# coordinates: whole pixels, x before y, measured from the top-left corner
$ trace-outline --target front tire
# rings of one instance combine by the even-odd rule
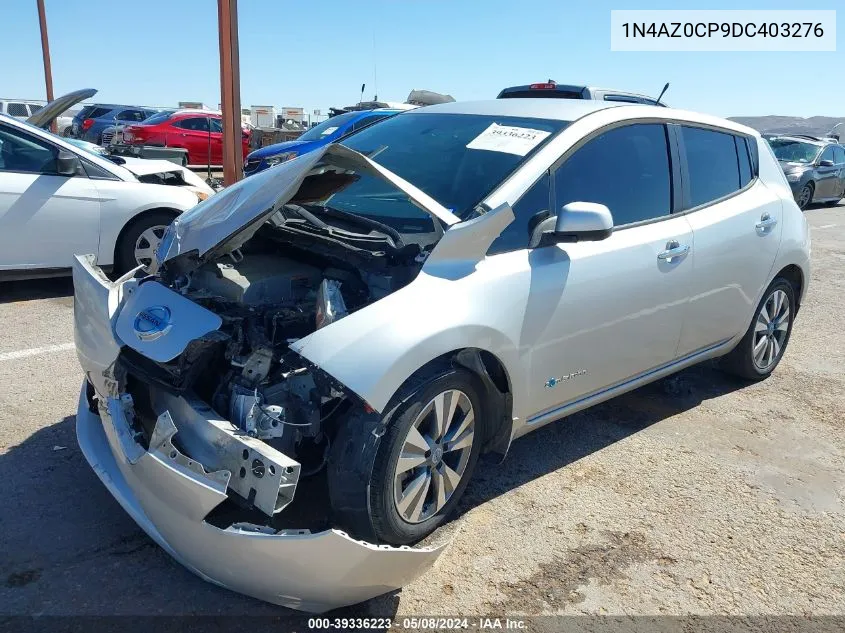
[[[756,309],[751,323],[744,337],[734,349],[720,361],[720,365],[727,371],[747,380],[759,381],[769,377],[780,362],[790,338],[796,310],[796,302],[794,286],[787,280],[778,276],[768,287]]]
[[[813,200],[814,192],[814,185],[812,182],[808,182],[802,189],[796,199],[796,202],[802,211],[806,209]]]
[[[164,211],[158,211],[142,215],[130,222],[122,233],[116,248],[115,273],[118,277],[138,265],[148,266],[154,257],[157,248],[166,229],[174,218],[174,214]]]
[[[334,516],[339,525],[358,536],[396,545],[410,544],[427,536],[448,519],[460,499],[475,468],[482,443],[484,412],[481,399],[482,387],[475,375],[465,369],[449,368],[417,381],[400,396],[401,403],[389,416],[377,447],[372,451],[348,448],[350,444],[364,444],[363,434],[354,432],[346,420],[335,439],[329,467],[329,490]],[[370,462],[354,464],[357,471],[370,473],[369,477],[355,478],[343,464],[344,455]]]

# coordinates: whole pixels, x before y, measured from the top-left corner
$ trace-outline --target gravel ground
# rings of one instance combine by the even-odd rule
[[[465,614],[616,614],[845,615],[845,331],[844,327],[845,206],[807,211],[813,230],[813,276],[809,295],[799,315],[787,354],[775,374],[766,382],[743,387],[705,364],[547,427],[516,442],[505,462],[484,458],[467,493],[452,544],[431,571],[404,589],[341,613],[382,615]],[[69,279],[0,284],[0,476],[6,492],[1,499],[0,614],[241,614],[282,615],[289,612],[206,584],[175,563],[134,525],[91,472],[75,443],[74,414],[81,372],[72,349],[72,291]]]

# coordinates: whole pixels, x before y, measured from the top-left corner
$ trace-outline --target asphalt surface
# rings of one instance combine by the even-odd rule
[[[549,426],[516,442],[505,462],[484,458],[466,494],[452,544],[431,571],[404,589],[345,612],[386,616],[436,614],[843,614],[845,607],[845,304],[845,206],[809,209],[813,241],[813,274],[809,295],[799,314],[786,356],[772,378],[760,384],[742,385],[704,364]],[[130,520],[91,471],[75,443],[74,416],[81,374],[72,346],[72,289],[70,280],[0,283],[0,534],[0,614],[245,614],[284,615],[287,610],[232,593],[201,581],[173,561]]]

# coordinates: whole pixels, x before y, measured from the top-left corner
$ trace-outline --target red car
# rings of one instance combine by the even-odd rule
[[[195,165],[222,165],[222,116],[218,114],[194,110],[190,111],[163,112],[146,119],[141,123],[128,125],[123,129],[122,142],[132,145],[147,145],[183,148],[188,151],[188,163]],[[244,127],[242,131],[242,149],[244,161],[249,151],[250,131]]]

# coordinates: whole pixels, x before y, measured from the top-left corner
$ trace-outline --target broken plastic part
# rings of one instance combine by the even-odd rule
[[[340,290],[341,283],[336,280],[324,279],[319,287],[317,295],[316,320],[316,328],[319,329],[328,325],[346,316],[348,312]]]

